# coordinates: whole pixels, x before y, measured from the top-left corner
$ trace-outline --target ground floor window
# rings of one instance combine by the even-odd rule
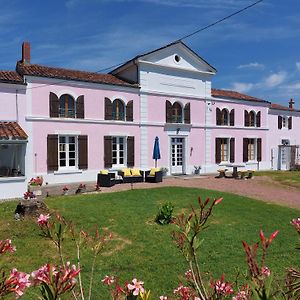
[[[235,150],[235,139],[233,138],[216,138],[215,148],[216,162],[216,163],[227,162],[234,162]]]
[[[253,161],[261,161],[261,142],[262,144],[261,138],[244,138],[243,141],[243,160],[244,162]]]
[[[125,163],[125,149],[126,151],[125,138],[123,137],[113,137],[112,140],[112,164],[114,165],[123,166]]]
[[[24,176],[25,172],[25,154],[26,144],[24,143],[0,143],[0,177],[7,177]]]
[[[77,137],[75,136],[59,136],[59,167],[62,168],[76,168],[77,166]]]

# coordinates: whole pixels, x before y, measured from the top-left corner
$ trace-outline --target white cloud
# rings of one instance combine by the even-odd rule
[[[295,90],[299,91],[300,89],[300,82],[296,82],[292,84],[290,84],[285,86],[284,88],[290,91],[297,91]]]
[[[242,93],[246,93],[250,91],[255,85],[256,84],[250,83],[234,82],[232,85],[232,90],[237,91]]]
[[[241,69],[254,69],[263,70],[265,69],[265,65],[263,64],[261,64],[257,62],[253,62],[251,63],[240,65],[236,68]]]
[[[285,71],[281,71],[277,73],[275,73],[271,75],[266,78],[265,79],[263,83],[269,88],[272,88],[277,86],[284,82],[287,77],[287,73]]]

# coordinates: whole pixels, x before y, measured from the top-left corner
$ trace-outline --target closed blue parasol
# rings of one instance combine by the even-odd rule
[[[161,158],[160,151],[159,142],[159,138],[156,136],[154,144],[153,153],[152,157],[155,161],[155,167],[157,167],[157,160]]]

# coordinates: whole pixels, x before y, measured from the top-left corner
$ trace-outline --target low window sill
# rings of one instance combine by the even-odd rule
[[[24,176],[16,176],[14,177],[0,177],[0,182],[21,182],[26,180],[26,177]]]
[[[54,175],[58,175],[73,174],[80,174],[84,171],[77,169],[79,170],[62,170],[54,171]]]

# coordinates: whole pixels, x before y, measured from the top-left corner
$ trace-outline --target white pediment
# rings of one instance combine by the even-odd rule
[[[140,62],[148,63],[162,67],[172,68],[203,73],[208,73],[215,74],[216,70],[203,59],[195,53],[184,44],[180,42],[177,42],[156,50],[152,52],[146,54],[139,57],[138,60]]]

